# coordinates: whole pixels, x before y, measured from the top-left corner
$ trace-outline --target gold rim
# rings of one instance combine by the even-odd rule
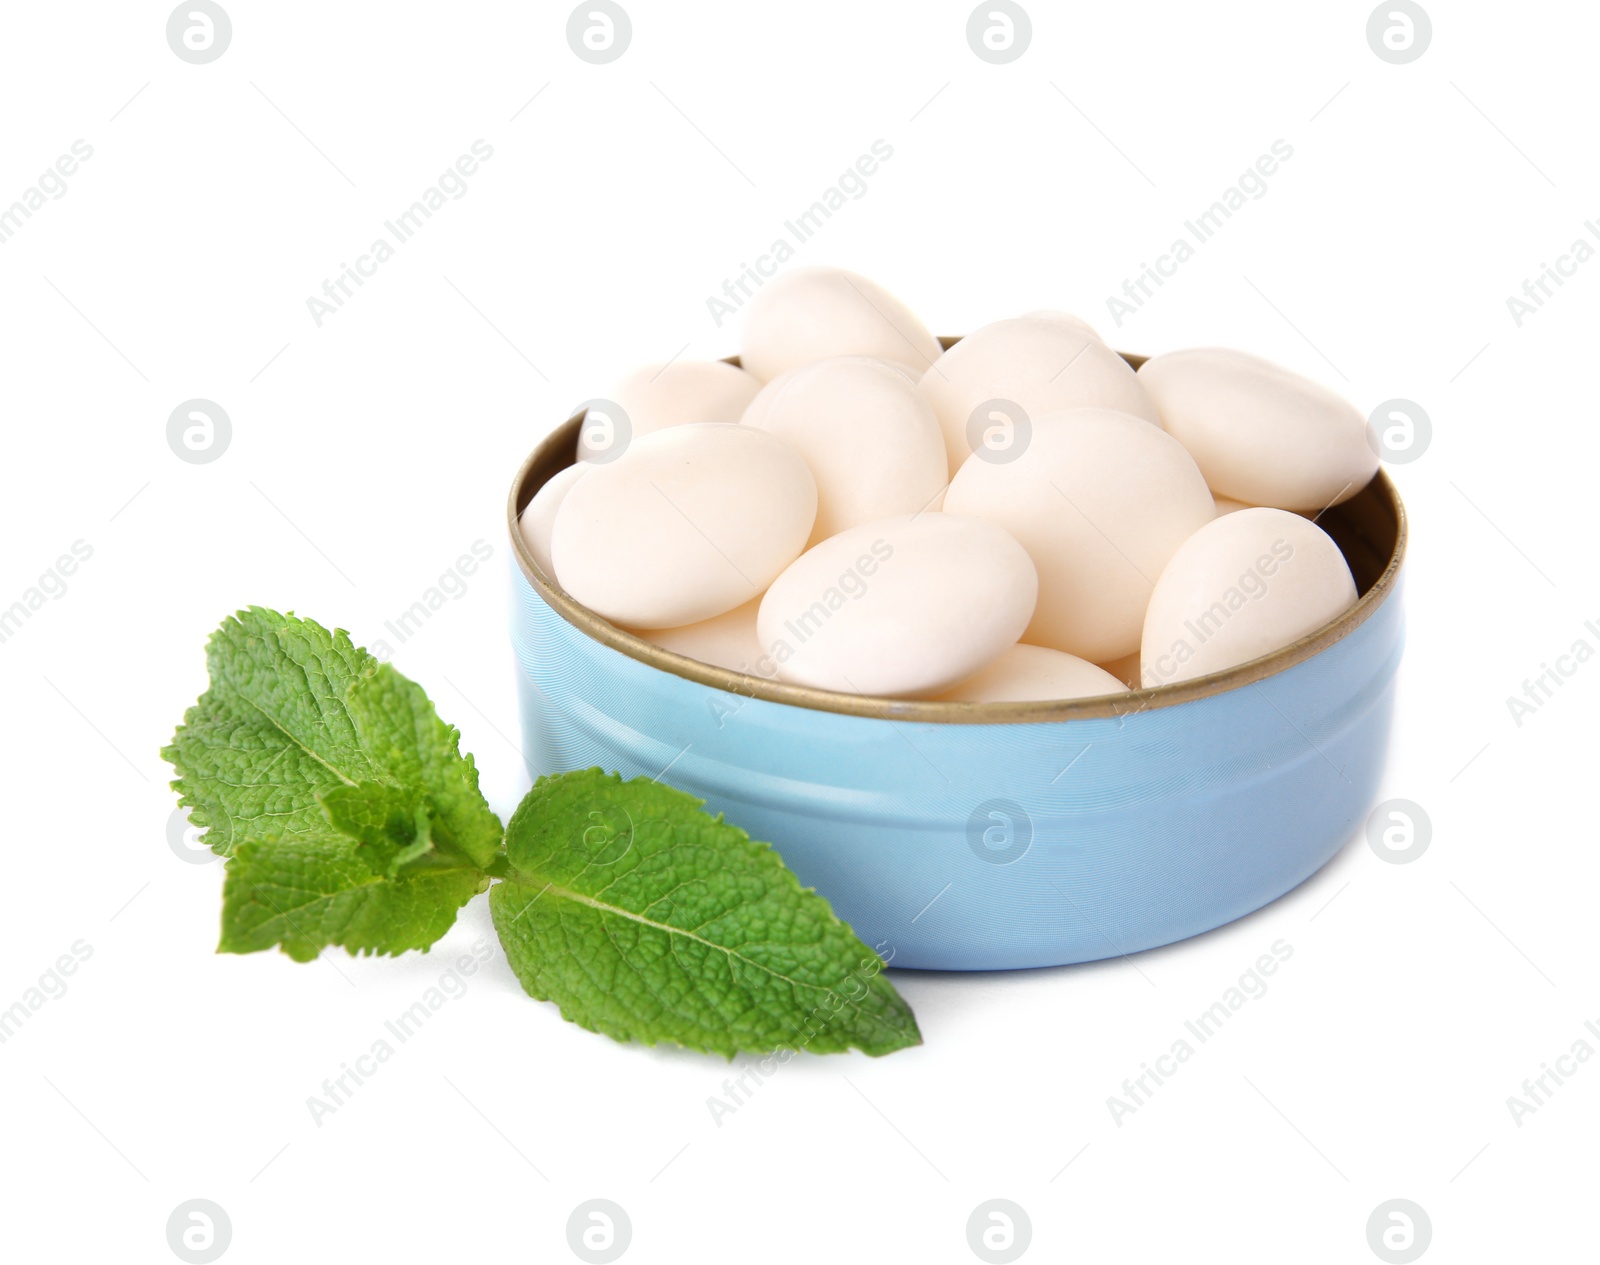
[[[555,429],[535,448],[516,474],[508,502],[508,531],[519,567],[542,600],[571,625],[596,641],[651,667],[728,693],[827,712],[920,723],[1013,724],[1117,717],[1207,698],[1263,680],[1307,660],[1351,634],[1395,592],[1407,544],[1408,530],[1404,506],[1386,471],[1382,467],[1357,496],[1319,515],[1319,522],[1339,544],[1362,592],[1356,604],[1332,621],[1286,647],[1224,671],[1168,685],[1084,699],[1018,702],[940,702],[853,695],[788,683],[709,665],[667,650],[615,626],[567,595],[536,564],[519,530],[519,514],[546,480],[575,461],[577,435],[584,415],[577,414]],[[1122,353],[1135,368],[1145,357]],[[958,340],[940,338],[946,347]]]

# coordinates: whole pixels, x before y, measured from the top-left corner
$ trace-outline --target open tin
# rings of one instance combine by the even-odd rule
[[[1394,679],[1404,643],[1399,580],[1408,530],[1400,497],[1382,468],[1365,489],[1317,518],[1349,562],[1359,596],[1355,606],[1292,645],[1224,672],[1157,688],[1061,702],[969,703],[870,698],[795,685],[698,663],[617,628],[566,595],[537,565],[517,528],[520,513],[545,481],[574,461],[581,413],[542,440],[515,477],[507,509],[514,567],[512,621],[525,761],[532,776],[591,766],[662,780],[698,797],[756,838],[771,842],[798,875],[894,967],[969,970],[1059,965],[1126,954],[1197,935],[1258,909],[1315,874],[1351,836],[1374,800],[1388,747]]]

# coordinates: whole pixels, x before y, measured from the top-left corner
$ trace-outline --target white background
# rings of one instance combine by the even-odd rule
[[[0,650],[6,809],[0,1008],[16,1000],[77,940],[93,955],[0,1051],[7,1259],[169,1261],[167,1215],[189,1197],[217,1201],[233,1221],[228,1261],[565,1260],[568,1213],[591,1196],[616,1200],[634,1224],[629,1260],[971,1260],[964,1225],[980,1201],[1003,1196],[1028,1211],[1034,1260],[1368,1261],[1367,1216],[1390,1197],[1416,1201],[1434,1226],[1428,1260],[1501,1261],[1591,1257],[1598,1059],[1517,1125],[1506,1099],[1600,1022],[1594,943],[1594,663],[1518,726],[1505,702],[1600,619],[1594,560],[1594,353],[1600,262],[1588,263],[1518,328],[1505,302],[1600,216],[1594,141],[1596,12],[1576,5],[1432,4],[1433,44],[1411,65],[1388,65],[1368,48],[1366,3],[1032,5],[1032,46],[1010,66],[980,62],[965,43],[966,3],[632,4],[633,45],[611,66],[584,64],[565,43],[566,5],[228,3],[232,46],[211,65],[187,65],[167,47],[165,4],[7,5],[0,43],[0,208],[82,137],[94,155],[0,250],[1,607],[81,538],[94,555]],[[215,956],[222,865],[181,862],[166,843],[174,801],[158,751],[205,682],[202,643],[224,614],[250,602],[297,610],[372,642],[479,538],[495,556],[394,658],[460,727],[502,815],[528,785],[517,750],[502,504],[515,466],[543,432],[639,361],[737,350],[704,303],[880,137],[894,156],[799,254],[873,275],[947,334],[1044,305],[1078,311],[1129,351],[1221,343],[1264,353],[1342,391],[1362,409],[1406,396],[1433,417],[1432,447],[1395,473],[1412,516],[1407,651],[1385,793],[1424,806],[1434,842],[1414,864],[1386,864],[1359,837],[1305,886],[1235,926],[1129,960],[1005,975],[895,974],[927,1044],[888,1058],[810,1057],[786,1068],[718,1128],[706,1107],[730,1070],[716,1059],[613,1045],[522,995],[500,954],[337,1113],[314,1124],[305,1101],[491,928],[481,900],[432,954],[395,960]],[[1119,329],[1105,302],[1281,137],[1294,157],[1191,263]],[[495,150],[468,186],[320,329],[305,302],[480,137]],[[1294,955],[1225,1030],[1120,1126],[1105,1102],[1280,938]],[[180,462],[164,439],[168,413],[195,396],[228,410],[234,439],[214,464]]]

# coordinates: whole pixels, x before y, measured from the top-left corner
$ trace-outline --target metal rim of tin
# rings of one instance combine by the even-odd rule
[[[1344,511],[1352,520],[1352,533],[1375,523],[1381,536],[1393,532],[1393,546],[1355,604],[1333,620],[1287,646],[1223,671],[1167,685],[1087,698],[1012,702],[950,702],[856,695],[810,687],[706,664],[663,648],[617,626],[571,598],[540,570],[518,528],[521,512],[547,479],[575,461],[577,436],[584,416],[581,412],[554,429],[535,448],[516,473],[508,502],[508,529],[518,566],[541,599],[568,623],[596,641],[650,667],[732,694],[821,711],[916,723],[1006,724],[1113,718],[1204,699],[1253,684],[1307,660],[1346,637],[1368,619],[1395,591],[1407,546],[1408,524],[1399,493],[1382,465],[1364,490],[1323,514]],[[1148,357],[1126,352],[1120,354],[1136,370]],[[1364,500],[1359,521],[1348,508]],[[947,349],[960,339],[943,336],[939,341]],[[1340,549],[1356,570],[1344,540]],[[737,356],[725,360],[738,366]]]

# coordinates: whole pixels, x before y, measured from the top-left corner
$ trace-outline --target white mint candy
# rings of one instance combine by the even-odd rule
[[[979,520],[929,512],[858,525],[813,547],[779,576],[762,600],[756,624],[760,641],[782,680],[825,689],[867,695],[923,695],[944,689],[972,675],[1015,642],[1032,615],[1038,580],[1026,550],[1003,530]]]
[[[1069,654],[1039,646],[1020,644],[1011,647],[985,668],[939,696],[940,701],[988,702],[1061,700],[1124,693],[1128,689],[1124,682],[1102,668]]]
[[[740,358],[743,368],[765,383],[790,368],[836,356],[870,356],[905,364],[919,374],[942,354],[938,341],[902,302],[870,280],[840,269],[814,267],[793,269],[780,274],[757,293],[748,310],[742,333]]]
[[[1158,412],[1132,368],[1082,323],[1055,314],[1036,315],[991,323],[962,338],[922,375],[918,388],[933,406],[944,433],[950,472],[953,476],[973,450],[974,412],[989,401],[1004,401],[1020,408],[1030,421],[1043,414],[1072,408],[1091,407],[1111,409],[1158,423]],[[999,433],[1005,444],[1023,442],[1006,431],[1006,419],[997,413],[976,424],[978,434]],[[993,455],[1004,457],[1003,447]]]
[[[556,513],[568,490],[590,468],[583,464],[575,464],[559,471],[545,482],[524,509],[519,519],[519,527],[525,542],[544,574],[552,580],[557,580],[550,555],[550,539]]]
[[[816,362],[787,372],[762,389],[743,420],[791,443],[805,459],[818,485],[818,510],[810,541],[812,545],[858,523],[939,508],[947,478],[944,441],[931,408],[902,369],[871,357],[841,357]]]
[[[578,459],[585,462],[607,457],[612,446],[670,427],[697,422],[737,422],[762,385],[759,380],[737,367],[722,361],[681,360],[647,365],[630,373],[614,386],[610,399],[626,416],[627,435],[618,435],[621,424],[615,419],[598,420],[596,426],[585,423],[579,434]]]
[[[1137,374],[1159,409],[1162,425],[1189,449],[1216,494],[1259,506],[1314,512],[1353,497],[1371,480],[1380,459],[1368,436],[1367,420],[1352,405],[1328,388],[1254,355],[1229,349],[1203,348],[1166,353],[1149,359]]]
[[[802,457],[792,446],[758,429],[737,424],[694,423],[675,427],[635,440],[615,462],[594,465],[570,487],[557,512],[551,536],[552,562],[566,593],[614,623],[633,628],[671,628],[707,619],[749,602],[801,553],[816,516],[816,485]]]
[[[798,368],[785,371],[763,385],[742,414],[740,420],[743,424],[760,426],[771,406],[785,391],[788,384],[800,370]],[[886,364],[890,362],[874,361]]]
[[[638,635],[665,649],[708,664],[741,672],[754,673],[764,653],[756,633],[756,618],[760,602],[757,598],[721,615],[693,624],[672,628],[637,631]]]
[[[1151,687],[1194,678],[1242,664],[1290,644],[1326,624],[1356,602],[1357,592],[1347,564],[1336,543],[1318,526],[1295,513],[1258,506],[1231,513],[1202,527],[1176,551],[1157,581],[1146,615],[1141,652],[1143,685]]]
[[[772,403],[778,398],[794,375],[807,365],[785,371],[763,385],[746,409],[740,420],[748,425],[760,425]],[[876,357],[839,357],[834,359],[846,359],[871,363],[890,368],[913,384],[917,383],[922,374],[906,365]]]
[[[995,463],[979,452],[967,459],[945,493],[944,512],[985,519],[1006,529],[1027,548],[1039,573],[1039,604],[1023,638],[1100,664],[1138,650],[1146,605],[1156,578],[1181,543],[1214,516],[1213,498],[1193,460],[1173,437],[1137,417],[1104,409],[1077,409],[1035,417],[1028,445],[1012,461]]]

